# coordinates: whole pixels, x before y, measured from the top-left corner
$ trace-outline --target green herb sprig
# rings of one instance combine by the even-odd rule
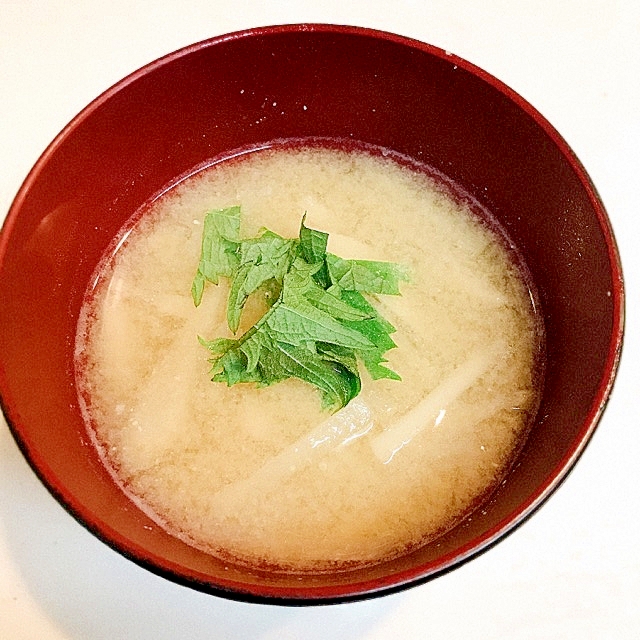
[[[336,410],[344,406],[360,392],[361,384],[358,362],[362,363],[373,379],[389,378],[400,381],[399,375],[386,366],[385,352],[396,346],[390,335],[396,330],[376,310],[364,295],[400,295],[399,282],[408,280],[407,272],[397,263],[362,260],[346,260],[327,252],[328,234],[306,227],[303,216],[298,238],[286,239],[268,230],[263,230],[257,237],[242,239],[240,235],[240,206],[207,212],[205,217],[200,262],[192,286],[192,296],[196,307],[201,302],[206,283],[218,284],[221,277],[230,280],[227,310],[227,323],[234,335],[238,330],[243,309],[249,296],[259,291],[271,292],[271,305],[263,316],[238,338],[198,339],[212,354],[212,380],[229,384],[250,383],[265,387],[294,376],[320,389],[324,408]]]

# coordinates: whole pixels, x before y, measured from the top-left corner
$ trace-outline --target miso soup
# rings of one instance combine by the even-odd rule
[[[538,406],[542,367],[542,329],[524,269],[504,234],[481,209],[429,171],[383,150],[300,143],[274,145],[217,162],[174,186],[137,214],[104,258],[86,300],[78,330],[76,350],[77,379],[88,429],[108,469],[126,493],[163,528],[190,544],[226,560],[287,571],[345,570],[391,558],[437,538],[473,511],[501,481],[522,445]],[[411,274],[398,296],[381,296],[371,303],[397,328],[388,364],[402,380],[373,380],[363,371],[361,393],[336,414],[322,408],[316,388],[294,378],[261,389],[251,384],[228,385],[210,381],[209,354],[197,337],[231,336],[226,321],[228,282],[210,285],[197,309],[189,291],[199,260],[203,218],[208,210],[241,205],[243,233],[249,237],[265,227],[285,237],[296,237],[303,214],[309,226],[329,233],[329,250],[343,257],[397,262]],[[263,312],[260,299],[248,301],[247,323]]]

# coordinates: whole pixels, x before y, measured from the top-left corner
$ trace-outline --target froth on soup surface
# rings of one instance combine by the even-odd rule
[[[76,343],[77,378],[88,427],[107,467],[123,488],[159,525],[193,545],[225,559],[293,571],[326,570],[374,563],[428,542],[460,521],[500,482],[522,443],[538,405],[541,333],[527,284],[502,238],[428,175],[380,153],[294,145],[257,151],[211,166],[176,186],[145,209],[117,240],[117,251],[103,260],[95,288],[87,294]],[[329,232],[329,251],[343,257],[395,261],[409,268],[412,280],[402,286],[402,296],[386,296],[374,304],[395,326],[397,348],[388,352],[389,364],[403,379],[372,381],[364,372],[362,394],[335,415],[322,410],[317,390],[295,378],[260,390],[246,384],[231,386],[210,382],[208,354],[196,337],[230,336],[226,323],[227,284],[208,285],[200,308],[194,306],[189,289],[198,264],[204,212],[238,204],[242,206],[242,236],[251,237],[265,227],[285,237],[296,237],[304,211],[307,226]]]

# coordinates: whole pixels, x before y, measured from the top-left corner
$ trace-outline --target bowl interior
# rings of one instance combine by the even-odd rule
[[[166,57],[133,74],[97,99],[61,133],[39,160],[14,201],[0,239],[0,388],[3,408],[18,443],[43,482],[82,523],[116,549],[154,571],[197,588],[242,599],[329,600],[359,597],[395,589],[441,572],[482,550],[528,515],[558,485],[586,443],[598,419],[611,386],[621,345],[623,296],[618,256],[604,210],[585,172],[556,132],[525,102],[494,79],[469,64],[432,47],[387,34],[357,29],[322,26],[295,26],[256,30],[204,42]],[[73,381],[73,346],[77,318],[87,285],[102,252],[132,213],[176,179],[229,150],[284,138],[311,137],[350,139],[387,147],[435,167],[472,194],[497,217],[523,255],[539,291],[547,333],[547,374],[540,415],[515,468],[481,514],[474,515],[440,540],[398,560],[369,569],[334,575],[292,576],[251,571],[225,564],[164,533],[125,497],[106,472],[86,436]]]

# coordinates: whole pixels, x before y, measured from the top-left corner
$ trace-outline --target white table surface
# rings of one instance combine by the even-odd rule
[[[627,289],[627,328],[622,363],[611,402],[589,447],[564,485],[535,516],[492,550],[453,572],[417,588],[373,601],[317,608],[287,608],[229,602],[173,584],[134,565],[95,539],[57,504],[28,468],[4,423],[0,425],[0,638],[11,640],[218,639],[416,639],[640,639],[640,547],[636,516],[640,503],[640,320],[640,4],[635,0],[229,0],[108,0],[0,0],[0,221],[36,158],[66,123],[93,98],[128,73],[170,51],[205,38],[253,26],[297,22],[330,22],[379,28],[423,40],[464,57],[507,83],[542,112],[567,140],[587,168],[607,207],[621,250]]]

